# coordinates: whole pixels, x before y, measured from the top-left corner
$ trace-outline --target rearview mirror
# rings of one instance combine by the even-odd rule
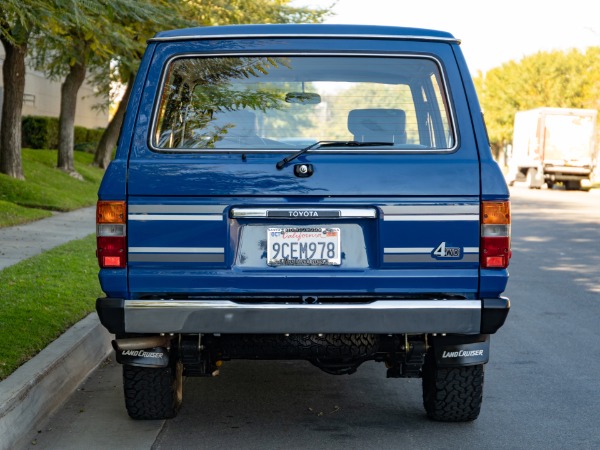
[[[287,103],[300,104],[308,104],[313,105],[321,103],[321,98],[319,94],[314,93],[300,92],[291,92],[286,94],[285,100]]]

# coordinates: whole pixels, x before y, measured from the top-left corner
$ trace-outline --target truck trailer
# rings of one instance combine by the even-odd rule
[[[525,181],[530,189],[540,189],[545,183],[550,190],[556,183],[562,183],[567,190],[585,189],[591,185],[591,176],[594,170],[596,161],[596,131],[597,111],[593,109],[559,108],[543,107],[524,111],[518,111],[515,116],[512,152],[509,158],[507,175],[509,186],[519,181]]]

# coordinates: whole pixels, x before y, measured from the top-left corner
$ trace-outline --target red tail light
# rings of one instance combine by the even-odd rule
[[[510,239],[511,231],[510,201],[484,201],[482,203],[481,216],[481,245],[480,262],[482,268],[495,268],[502,269],[508,267],[511,254],[511,243]]]
[[[99,201],[97,204],[96,216],[97,234],[97,250],[96,252],[100,268],[125,268],[127,263],[126,238],[126,203],[123,201]]]

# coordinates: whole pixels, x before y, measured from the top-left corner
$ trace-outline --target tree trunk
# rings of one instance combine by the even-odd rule
[[[2,40],[6,55],[3,66],[3,75],[4,97],[2,107],[2,116],[0,126],[0,172],[18,179],[24,179],[22,166],[21,149],[22,141],[21,118],[24,92],[25,88],[25,58],[27,51],[27,43],[13,44],[2,38]]]
[[[117,143],[120,131],[124,118],[127,105],[133,86],[135,78],[135,73],[130,75],[125,92],[113,117],[108,125],[99,142],[96,150],[93,165],[97,166],[103,169],[107,168],[112,158],[113,151]]]
[[[84,64],[77,62],[70,67],[70,70],[61,86],[61,95],[59,125],[59,144],[57,168],[62,170],[77,178],[81,179],[81,175],[76,172],[74,164],[74,128],[77,98],[78,92],[85,78],[86,69]]]

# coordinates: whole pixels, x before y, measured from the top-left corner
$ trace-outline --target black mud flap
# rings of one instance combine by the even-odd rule
[[[152,349],[120,350],[115,350],[117,363],[133,366],[157,368],[166,367],[169,365],[169,354],[168,349],[161,347],[150,348]]]
[[[478,335],[476,336],[455,336],[433,337],[432,342],[438,367],[456,367],[469,366],[488,363],[489,359],[490,342],[489,335]]]

